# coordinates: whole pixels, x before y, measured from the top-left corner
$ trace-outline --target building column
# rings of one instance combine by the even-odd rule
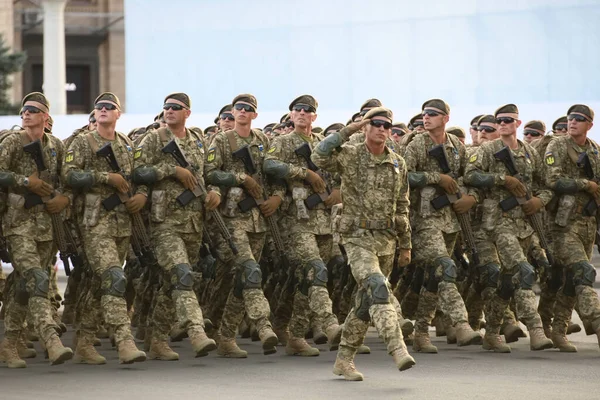
[[[63,115],[67,113],[66,80],[65,30],[64,21],[64,13],[66,4],[66,0],[43,0],[43,82],[44,92],[50,103],[50,110],[53,115]]]

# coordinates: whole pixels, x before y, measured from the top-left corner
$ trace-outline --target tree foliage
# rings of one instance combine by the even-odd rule
[[[11,87],[11,83],[10,76],[15,73],[20,72],[26,60],[26,54],[23,52],[11,52],[10,48],[6,44],[1,34],[0,36],[0,115],[13,115],[18,113],[18,105],[11,104],[9,101],[9,91]]]

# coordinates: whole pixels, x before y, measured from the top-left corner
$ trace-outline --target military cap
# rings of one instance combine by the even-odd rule
[[[178,92],[176,93],[172,93],[165,97],[164,102],[164,104],[171,103],[177,104],[189,109],[191,108],[191,101],[188,95],[184,93]]]
[[[53,119],[49,114],[47,122],[47,127],[44,127],[44,132],[49,133],[51,133],[53,125]]]
[[[266,125],[265,125],[263,129],[263,131],[272,131],[272,130],[275,126],[276,125],[278,124],[276,123],[270,123]]]
[[[214,120],[215,125],[216,124],[220,118],[220,116],[224,113],[231,113],[233,109],[233,106],[230,104],[223,106],[220,110],[217,116]]]
[[[381,101],[375,98],[374,98],[366,100],[362,105],[361,104],[360,111],[362,111],[365,109],[380,107],[382,107],[382,105]]]
[[[407,131],[408,129],[405,123],[401,122],[396,122],[398,123],[395,123],[391,126],[393,127],[401,129]]]
[[[575,104],[568,109],[567,115],[572,114],[577,114],[585,116],[590,122],[593,122],[594,117],[594,113],[593,111],[589,106],[581,104]]]
[[[557,125],[562,124],[566,124],[568,123],[567,116],[562,116],[556,120],[552,125],[552,130],[555,131],[557,130]]]
[[[537,120],[533,120],[528,122],[524,125],[524,131],[530,130],[535,131],[541,134],[542,135],[544,135],[546,131],[546,126],[544,122]]]
[[[286,127],[285,123],[278,123],[280,124],[276,124],[273,128],[273,130],[282,129],[286,128]]]
[[[319,127],[313,127],[311,130],[312,133],[316,133],[319,134],[323,132],[323,128]]]
[[[473,127],[477,126],[479,119],[484,115],[482,114],[475,116],[472,120],[471,119],[470,126]]]
[[[324,129],[324,133],[326,134],[331,131],[332,132],[338,131],[344,128],[344,124],[340,123],[335,123],[330,125]]]
[[[440,99],[431,99],[425,102],[424,102],[422,106],[422,110],[429,109],[442,113],[448,116],[450,112],[450,108],[446,102]]]
[[[205,135],[201,128],[193,126],[189,128],[190,130],[191,131],[201,136]]]
[[[35,107],[45,113],[49,113],[49,101],[43,93],[37,92],[33,92],[26,95],[23,99],[21,103],[21,107],[27,106],[31,106]]]
[[[111,92],[105,92],[101,94],[95,99],[94,104],[97,104],[101,102],[108,103],[110,103],[116,106],[118,110],[121,110],[121,106],[119,98],[113,93]]]
[[[376,107],[371,109],[365,114],[364,118],[367,119],[371,119],[371,118],[379,116],[388,118],[391,122],[393,119],[393,115],[392,111],[386,108],[382,107]]]
[[[204,133],[207,134],[212,133],[217,131],[217,127],[213,125],[214,126],[209,126],[205,128]]]
[[[496,118],[493,116],[495,115],[487,114],[485,115],[481,115],[479,119],[476,121],[476,125],[479,126],[483,123],[494,124],[496,124]]]
[[[251,94],[239,94],[232,100],[231,104],[232,106],[241,101],[249,104],[253,106],[256,111],[257,107],[257,100],[255,96]]]
[[[446,129],[446,133],[452,134],[457,137],[460,138],[466,138],[466,136],[464,130],[460,127],[454,126]]]
[[[280,119],[280,123],[284,123],[290,119],[290,117],[289,113],[287,113],[283,115]]]
[[[422,120],[423,118],[422,113],[418,113],[418,114],[412,117],[409,122],[409,127],[415,128],[414,127],[414,123],[418,120]]]
[[[290,104],[289,106],[289,110],[292,111],[293,107],[297,104],[301,104],[310,106],[311,107],[316,111],[318,107],[318,103],[314,97],[310,95],[301,95],[293,100]]]
[[[518,118],[519,110],[518,112],[518,107],[514,104],[507,104],[500,107],[495,111],[494,115],[496,118],[500,114],[516,114],[515,118]]]

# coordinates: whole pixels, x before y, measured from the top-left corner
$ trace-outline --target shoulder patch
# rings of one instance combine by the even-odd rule
[[[214,161],[215,157],[215,148],[210,148],[208,152],[207,159],[208,162],[210,162]]]
[[[547,165],[553,165],[555,162],[555,158],[552,152],[547,152],[545,156],[545,161]]]
[[[275,153],[276,148],[275,146],[271,146],[267,152],[269,154],[273,153],[274,151]]]
[[[203,144],[202,144],[201,140],[196,140],[196,143],[199,148],[203,148]]]
[[[138,146],[135,151],[134,156],[134,160],[136,160],[141,157],[142,153],[142,146]]]
[[[51,157],[55,158],[57,155],[56,151],[53,147],[51,150]]]
[[[263,152],[264,148],[262,144],[259,144],[258,147],[259,151],[262,152]]]
[[[470,163],[474,163],[478,158],[477,154],[474,154],[470,156],[469,161]]]
[[[65,157],[65,163],[71,163],[73,161],[74,157],[74,150],[68,150]]]

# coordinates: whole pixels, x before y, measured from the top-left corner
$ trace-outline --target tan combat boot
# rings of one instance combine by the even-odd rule
[[[483,338],[482,348],[485,350],[492,350],[497,353],[511,353],[511,347],[505,343],[500,335],[486,332]]]
[[[313,343],[317,345],[319,345],[324,344],[328,342],[328,338],[325,332],[321,331],[323,330],[319,328],[313,328],[312,333],[313,331]]]
[[[343,375],[345,380],[352,381],[362,381],[364,378],[363,374],[358,371],[355,366],[353,361],[355,352],[346,346],[341,346],[337,354],[335,363],[333,368],[333,372],[335,375],[342,376]]]
[[[367,345],[361,344],[363,345],[359,346],[356,353],[359,354],[371,354],[371,349]]]
[[[84,336],[80,336],[77,340],[76,348],[75,353],[73,360],[75,363],[93,365],[101,365],[106,364],[106,358],[99,354],[96,350],[93,345],[93,339]]]
[[[180,327],[177,323],[171,330],[169,334],[171,343],[172,342],[179,342],[188,337],[188,335],[187,330]]]
[[[446,336],[446,332],[445,328],[444,323],[443,313],[436,311],[436,313],[431,323],[431,325],[435,327],[436,337],[441,337]]]
[[[337,324],[333,324],[326,328],[327,341],[329,344],[329,350],[334,351],[339,348],[339,344],[341,340],[342,330],[342,326]]]
[[[569,335],[571,334],[580,332],[582,329],[580,325],[576,323],[569,322],[569,323],[566,334]]]
[[[273,329],[278,338],[279,343],[283,346],[286,346],[290,336],[289,329],[287,326],[283,327],[280,327],[274,326]]]
[[[414,335],[412,332],[410,335],[404,336],[404,341],[405,345],[410,346],[412,346],[414,342]]]
[[[247,351],[240,349],[237,344],[234,338],[228,338],[220,337],[219,342],[218,340],[217,354],[223,357],[230,358],[247,358],[248,355]]]
[[[27,342],[25,339],[25,335],[21,334],[18,338],[17,343],[17,350],[20,358],[25,359],[35,358],[37,354],[36,350],[35,350],[32,345],[32,349],[27,346]]]
[[[399,318],[399,323],[402,333],[405,338],[411,335],[414,331],[414,327],[413,323],[409,320],[401,318]]]
[[[20,358],[17,349],[17,334],[8,333],[0,344],[0,361],[5,362],[9,368],[26,368],[27,365],[25,361]]]
[[[264,355],[268,355],[273,354],[277,352],[276,346],[279,341],[277,336],[269,326],[265,326],[258,332],[260,339],[262,343],[263,353]]]
[[[413,345],[413,350],[417,352],[434,354],[438,353],[438,348],[431,343],[430,337],[428,332],[415,332],[414,340]]]
[[[138,349],[135,344],[133,340],[127,339],[122,341],[117,345],[119,357],[120,364],[131,364],[135,362],[142,362],[146,360],[146,354]]]
[[[457,342],[458,346],[478,345],[482,345],[482,338],[480,333],[473,330],[470,325],[466,322],[460,322],[456,324],[456,334]]]
[[[539,327],[529,329],[530,343],[530,349],[533,351],[537,351],[541,350],[553,348],[553,342],[548,338],[544,335],[543,328]]]
[[[151,359],[167,361],[172,361],[179,360],[179,354],[173,351],[169,346],[166,341],[156,340],[158,339],[152,339],[150,350],[148,354],[148,358]]]
[[[69,347],[64,347],[58,336],[53,334],[50,338],[45,344],[46,350],[48,351],[48,355],[51,365],[57,365],[62,364],[73,357],[73,352]]]
[[[217,346],[215,341],[207,336],[203,329],[199,328],[189,328],[188,333],[193,349],[196,354],[196,357],[200,357],[207,356],[209,352],[215,350]]]
[[[416,364],[414,358],[409,354],[407,349],[404,344],[401,348],[394,350],[391,354],[398,369],[402,371],[409,369]]]
[[[566,335],[556,330],[552,332],[551,339],[553,343],[555,348],[557,348],[562,352],[570,352],[572,353],[577,352],[577,348],[567,339]]]
[[[289,355],[301,356],[305,357],[318,356],[321,352],[316,348],[314,348],[309,345],[304,338],[300,338],[290,337],[286,346],[286,354]]]
[[[518,324],[507,324],[504,326],[503,333],[505,337],[506,343],[510,343],[517,342],[520,337],[526,337],[525,333]]]

